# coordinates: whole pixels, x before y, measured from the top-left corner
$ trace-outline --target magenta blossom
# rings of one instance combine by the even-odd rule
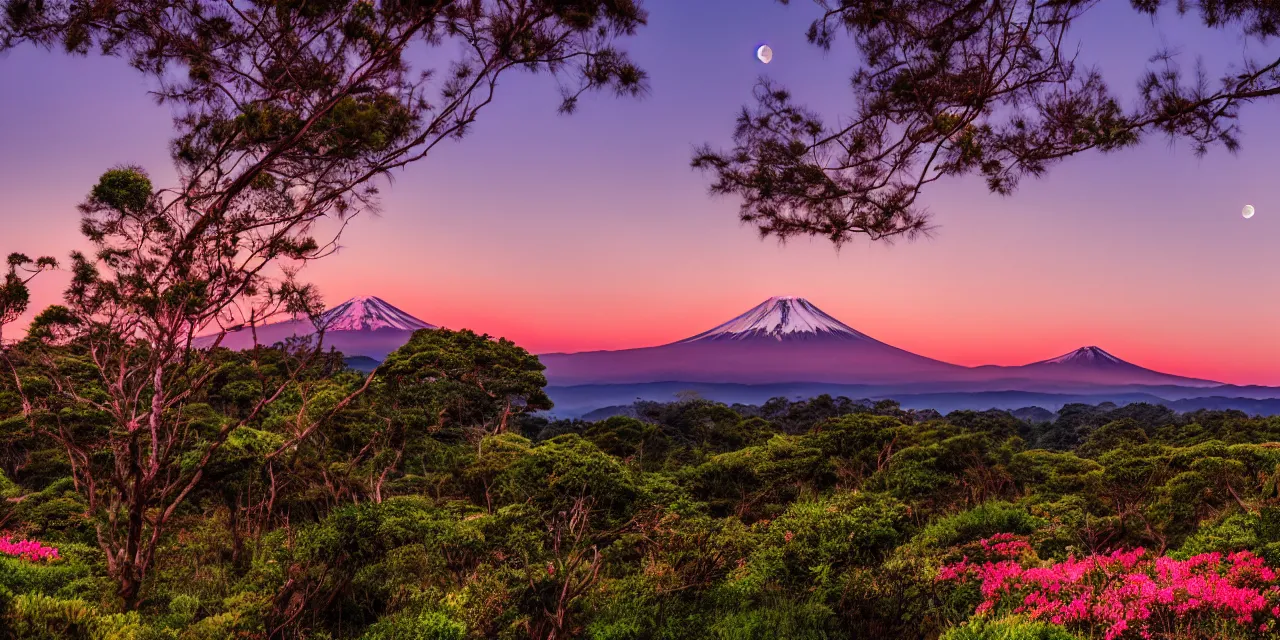
[[[32,561],[57,560],[59,556],[57,549],[32,540],[14,540],[9,536],[0,536],[0,554],[17,557]]]
[[[1019,614],[1111,640],[1126,638],[1175,638],[1250,637],[1276,628],[1280,613],[1280,589],[1276,572],[1247,550],[1230,554],[1206,553],[1183,560],[1153,556],[1140,548],[1043,564],[1014,560],[1020,556],[1032,556],[1026,542],[1006,533],[979,542],[982,550],[994,558],[981,564],[965,560],[941,567],[937,580],[963,583],[975,580],[983,599],[976,610],[979,615],[997,611]]]

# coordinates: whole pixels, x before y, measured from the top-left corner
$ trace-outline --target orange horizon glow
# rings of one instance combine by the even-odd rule
[[[917,334],[898,323],[871,326],[832,311],[831,305],[805,298],[847,325],[880,341],[926,357],[968,367],[987,365],[1017,366],[1058,357],[1085,346],[1097,346],[1126,362],[1164,373],[1240,385],[1278,385],[1274,363],[1242,353],[1228,354],[1228,363],[1210,354],[1196,354],[1196,358],[1176,353],[1172,346],[1124,335],[1124,331],[1102,330],[1093,338],[1082,331],[1068,331],[1060,337],[1044,331],[1005,337],[994,331],[982,331],[982,327],[951,325],[946,336],[921,326]],[[605,311],[597,321],[578,325],[568,334],[554,325],[552,316],[509,317],[500,312],[435,309],[416,301],[402,305],[384,295],[374,294],[422,320],[450,329],[467,329],[509,339],[536,354],[620,350],[659,346],[685,339],[725,322],[764,300],[767,296],[736,304],[705,305],[646,313],[631,324],[616,323],[616,317],[628,315],[621,310]],[[964,344],[951,338],[950,333],[971,336]]]
[[[1239,385],[1280,386],[1274,362],[1244,345],[1236,352],[1203,353],[1183,348],[1181,353],[1157,337],[1131,335],[1123,326],[1096,326],[1092,329],[1066,328],[1057,333],[1052,327],[1007,334],[978,320],[967,323],[950,322],[942,326],[929,322],[907,323],[890,313],[861,319],[846,309],[848,305],[800,295],[842,322],[875,339],[922,356],[967,367],[987,365],[1017,366],[1054,358],[1086,346],[1096,346],[1129,363],[1160,372]],[[659,346],[685,339],[725,322],[768,298],[692,300],[687,308],[661,307],[633,299],[577,308],[571,313],[511,313],[511,309],[475,299],[473,308],[437,305],[412,292],[358,290],[346,295],[326,295],[330,307],[361,294],[378,297],[427,323],[451,329],[465,329],[509,339],[535,354],[628,349]],[[40,304],[52,303],[66,274],[52,273],[34,285],[33,308],[16,326],[6,328],[6,334],[20,333]],[[1176,339],[1175,332],[1165,332],[1170,340]],[[547,304],[542,310],[547,312],[555,307]]]
[[[1217,148],[1198,158],[1187,145],[1153,137],[1137,148],[1070,158],[1005,198],[989,193],[979,176],[937,181],[922,196],[938,227],[933,237],[891,245],[854,242],[838,251],[823,240],[765,241],[738,221],[736,200],[707,196],[708,177],[688,168],[693,149],[699,144],[729,145],[735,118],[762,73],[788,87],[798,100],[833,118],[847,113],[854,99],[846,87],[853,53],[839,44],[827,55],[804,40],[813,12],[767,2],[748,8],[723,0],[647,0],[652,22],[625,46],[652,77],[652,91],[641,101],[591,95],[570,118],[555,114],[561,95],[548,79],[513,74],[462,142],[446,144],[384,186],[381,213],[352,221],[338,253],[304,270],[331,305],[358,295],[375,295],[429,323],[506,337],[535,353],[635,348],[670,343],[712,328],[776,294],[799,295],[861,333],[916,354],[960,365],[1022,365],[1093,344],[1130,363],[1165,373],[1237,384],[1280,386],[1280,186],[1273,174],[1280,161],[1280,119],[1269,117],[1275,105],[1241,106],[1242,149],[1233,155]],[[170,112],[148,98],[144,81],[122,61],[20,48],[7,52],[0,68],[0,123],[0,250],[58,257],[82,245],[76,206],[105,169],[124,163],[146,166],[158,184],[171,184]],[[1153,51],[1185,45],[1212,64],[1232,61],[1240,43],[1227,30],[1209,31],[1170,12],[1152,21],[1124,3],[1102,4],[1079,27],[1086,64],[1099,64],[1128,104]],[[40,278],[33,290],[33,310],[60,301],[65,273]],[[754,44],[767,38],[778,54],[766,68],[752,56]],[[1246,202],[1257,207],[1252,220],[1240,216]]]

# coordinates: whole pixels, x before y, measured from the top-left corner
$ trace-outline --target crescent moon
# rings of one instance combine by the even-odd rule
[[[761,45],[756,52],[756,56],[763,64],[769,64],[773,57],[772,49],[767,45]]]

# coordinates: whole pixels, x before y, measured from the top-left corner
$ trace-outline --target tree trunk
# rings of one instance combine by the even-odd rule
[[[128,520],[124,552],[117,579],[120,585],[119,593],[127,611],[134,611],[138,605],[146,563],[143,557],[145,513],[148,491],[143,475],[137,438],[131,436],[128,447],[128,452],[131,469],[131,492],[125,495],[128,512]]]
[[[231,561],[233,569],[237,572],[242,573],[247,568],[243,551],[244,545],[243,537],[240,530],[238,513],[239,507],[239,495],[237,492],[227,503],[229,514],[229,527],[232,538],[232,548]]]
[[[118,579],[119,585],[118,594],[123,602],[126,611],[135,611],[140,601],[141,580],[136,577],[132,561],[126,560],[125,566],[122,568],[122,572]]]

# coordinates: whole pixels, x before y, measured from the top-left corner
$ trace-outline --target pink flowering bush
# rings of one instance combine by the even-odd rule
[[[1276,572],[1248,550],[1229,554],[1206,553],[1183,560],[1149,554],[1141,548],[1048,563],[1037,562],[1025,540],[1004,533],[979,542],[984,558],[977,563],[968,558],[942,567],[936,579],[959,583],[976,583],[982,599],[977,614],[1005,613],[1062,626],[1081,633],[1110,640],[1129,638],[1243,638],[1263,636],[1276,629],[1280,612],[1280,588]]]
[[[0,554],[17,557],[32,561],[56,560],[59,556],[57,548],[46,546],[36,541],[28,540],[14,540],[9,536],[0,536]]]

